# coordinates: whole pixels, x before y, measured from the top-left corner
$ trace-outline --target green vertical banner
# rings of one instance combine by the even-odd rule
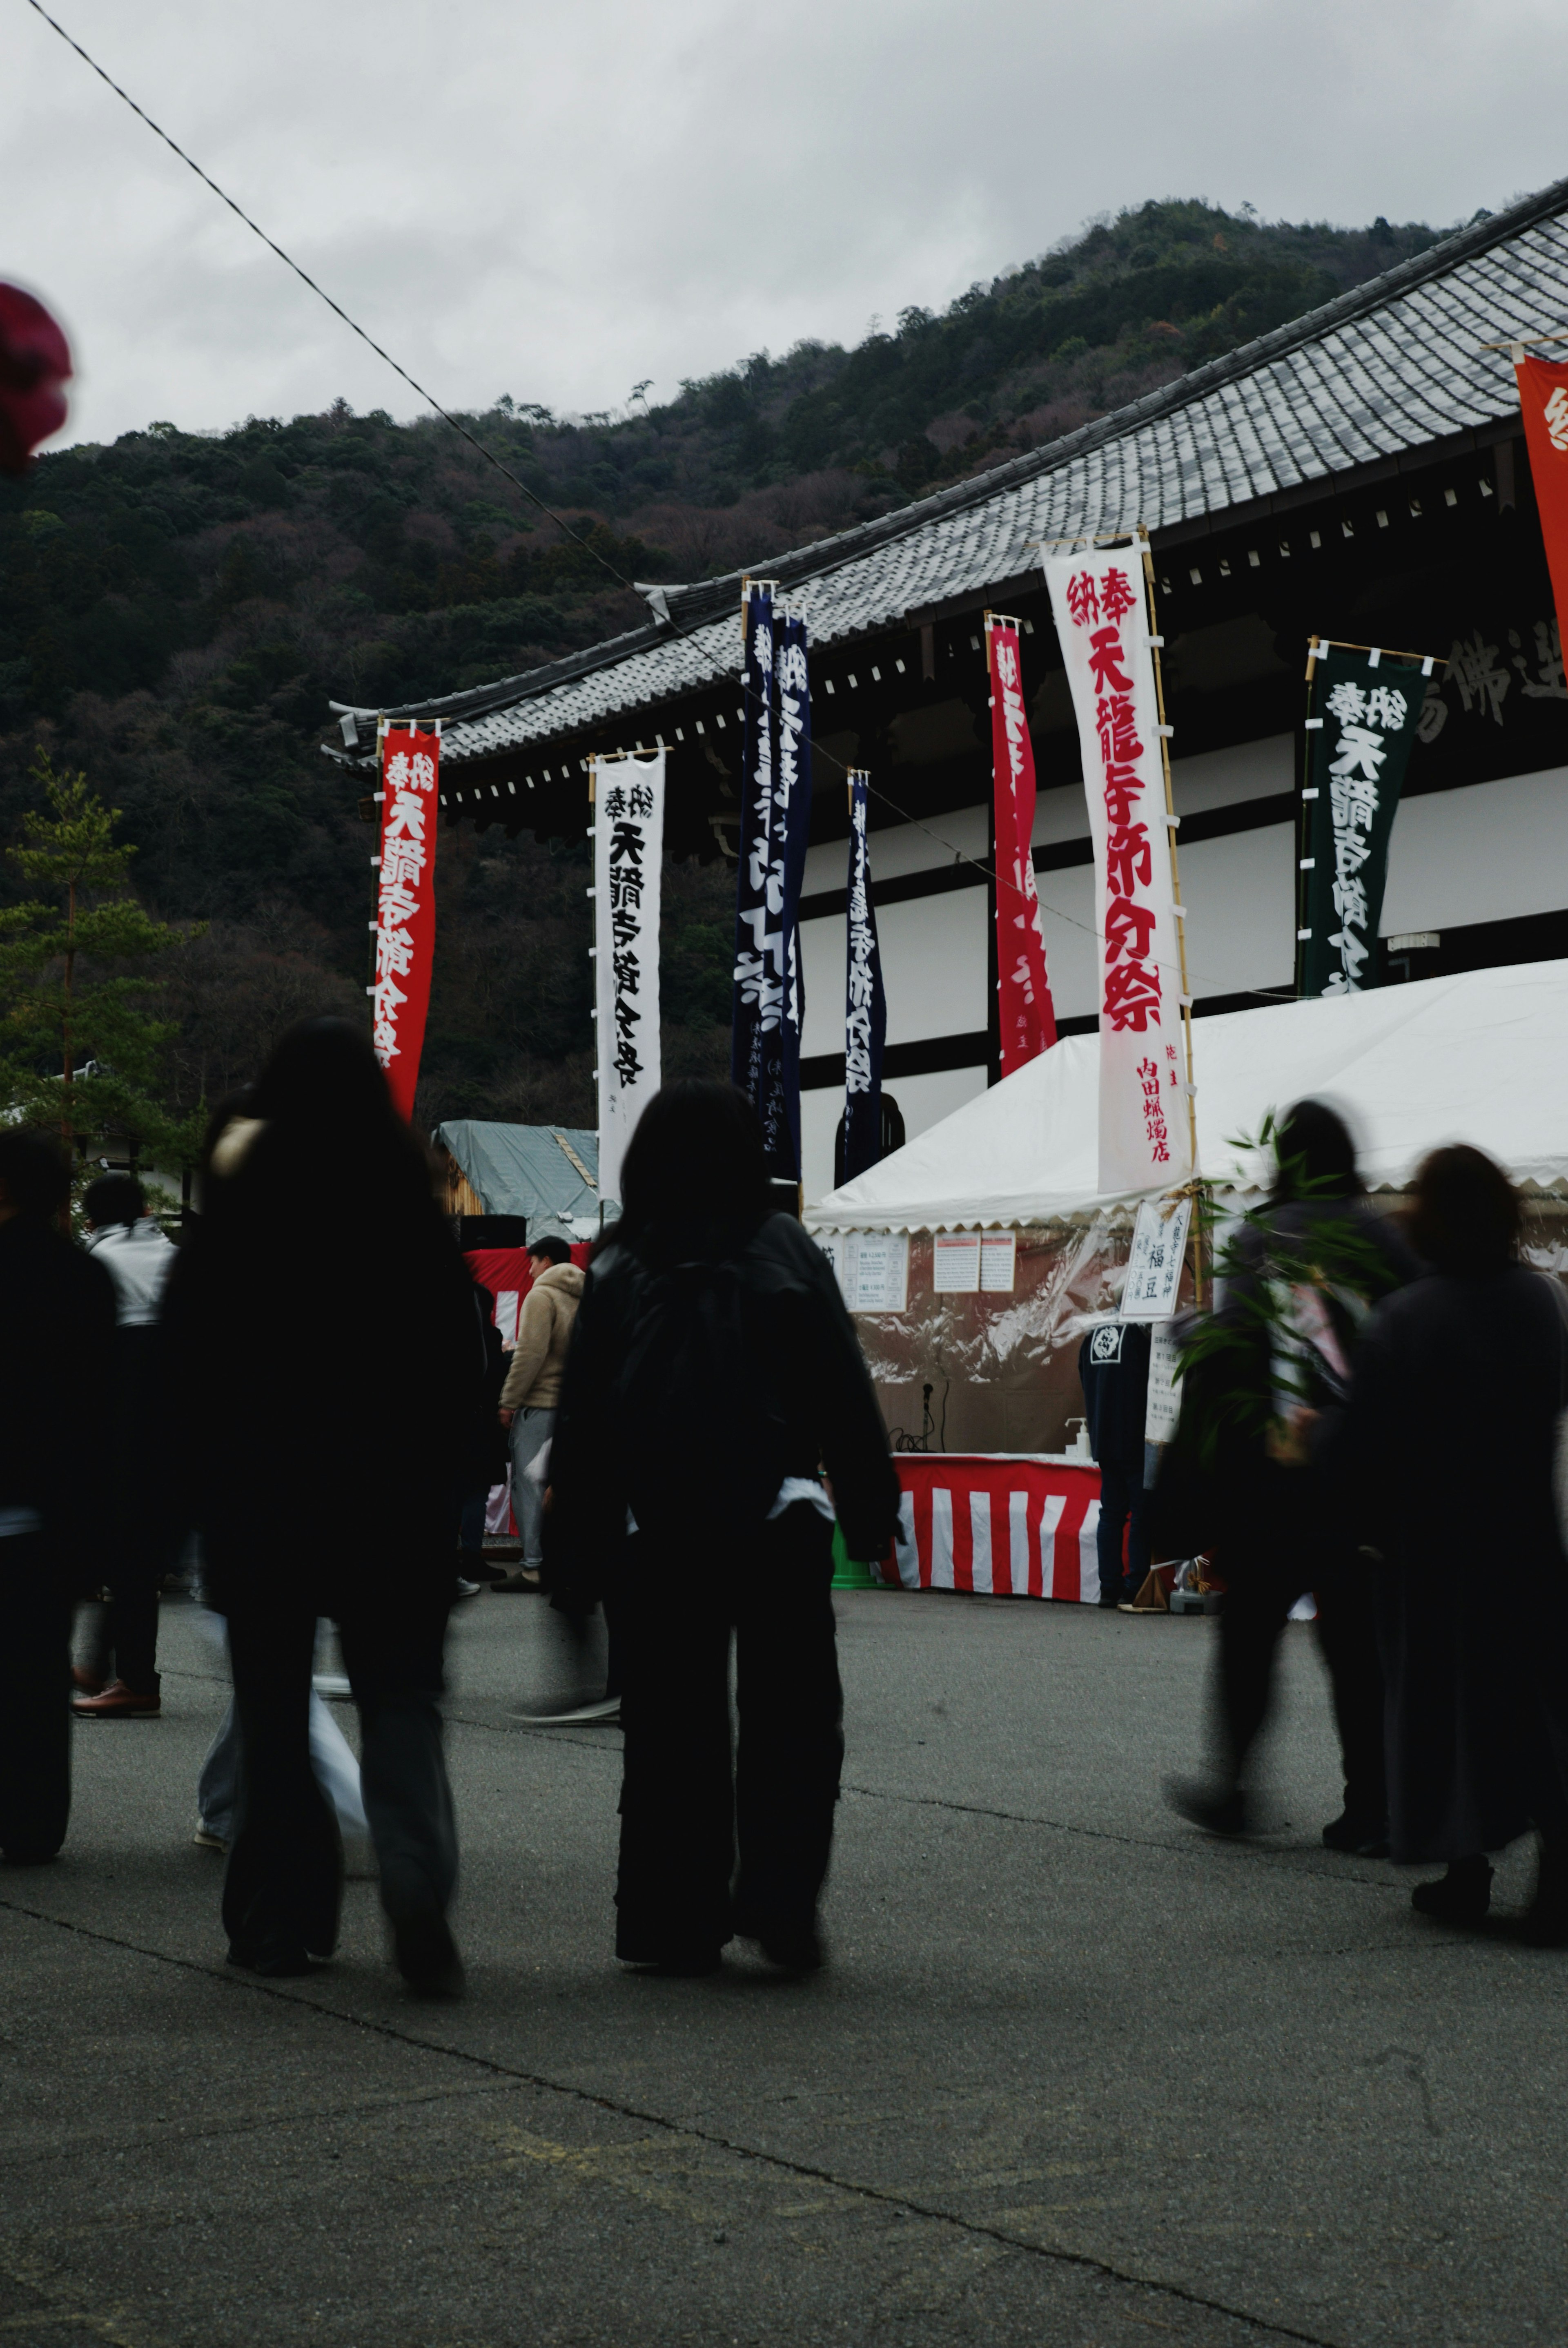
[[[1297,991],[1307,997],[1359,992],[1381,983],[1377,944],[1387,873],[1389,838],[1431,664],[1332,646],[1317,659],[1308,692],[1306,771],[1298,830]]]

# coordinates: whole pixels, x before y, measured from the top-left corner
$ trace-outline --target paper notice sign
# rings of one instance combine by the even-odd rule
[[[908,1241],[907,1234],[845,1234],[845,1265],[842,1277],[850,1311],[904,1313],[907,1307]]]
[[[1121,1307],[1121,1316],[1125,1320],[1155,1321],[1168,1318],[1175,1310],[1191,1215],[1192,1198],[1184,1197],[1173,1203],[1161,1199],[1145,1200],[1139,1208]]]
[[[1151,1349],[1145,1425],[1145,1442],[1164,1443],[1174,1438],[1180,1416],[1181,1381],[1176,1373],[1179,1348],[1170,1320],[1156,1323],[1151,1331]]]
[[[1016,1285],[1016,1260],[1017,1236],[1015,1232],[981,1234],[979,1289],[984,1292],[1012,1292]]]
[[[977,1233],[938,1233],[935,1235],[933,1251],[934,1289],[937,1293],[978,1292],[980,1282],[980,1235]]]

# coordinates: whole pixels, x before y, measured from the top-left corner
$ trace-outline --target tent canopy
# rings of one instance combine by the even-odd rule
[[[1428,1150],[1461,1139],[1486,1150],[1528,1191],[1568,1191],[1568,960],[1479,970],[1358,994],[1205,1017],[1194,1025],[1201,1171],[1248,1189],[1267,1178],[1262,1159],[1234,1147],[1235,1137],[1256,1135],[1266,1114],[1310,1095],[1332,1100],[1358,1137],[1362,1172],[1370,1189],[1402,1189]],[[1108,1202],[1097,1192],[1099,1036],[1070,1036],[807,1211],[805,1222],[818,1229],[915,1231],[1081,1219]]]
[[[598,1136],[595,1130],[456,1119],[436,1128],[435,1140],[448,1150],[487,1213],[527,1217],[531,1237],[539,1224],[598,1229]]]

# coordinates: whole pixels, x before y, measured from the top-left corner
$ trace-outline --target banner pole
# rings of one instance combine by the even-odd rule
[[[1150,641],[1153,662],[1168,842],[1180,965],[1183,1027],[1186,1059],[1186,1087],[1192,1169],[1195,1177],[1198,1168],[1191,989],[1188,975],[1185,926],[1180,891],[1179,867],[1165,701],[1163,680],[1162,643],[1157,625],[1150,625]],[[1154,571],[1148,529],[1140,523],[1137,535],[1142,552],[1150,621],[1157,623]]]

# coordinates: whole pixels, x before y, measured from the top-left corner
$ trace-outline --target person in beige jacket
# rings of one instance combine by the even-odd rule
[[[508,1432],[512,1475],[512,1504],[524,1543],[517,1587],[537,1587],[542,1560],[543,1494],[541,1487],[526,1472],[553,1434],[567,1350],[584,1285],[584,1272],[570,1262],[569,1243],[557,1234],[545,1234],[528,1251],[533,1279],[519,1316],[515,1349],[500,1395],[499,1416]]]

